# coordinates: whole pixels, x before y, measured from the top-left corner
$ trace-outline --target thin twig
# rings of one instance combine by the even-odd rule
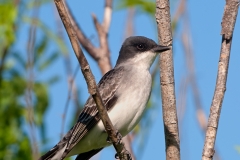
[[[182,39],[183,47],[185,51],[185,57],[187,66],[188,74],[186,78],[187,78],[189,82],[188,83],[189,85],[192,90],[195,106],[194,104],[196,111],[196,115],[197,121],[199,125],[202,132],[203,133],[205,134],[207,127],[207,117],[203,109],[202,103],[201,101],[201,97],[198,85],[197,86],[197,81],[195,71],[194,63],[194,59],[193,57],[194,53],[190,37],[191,37],[189,31],[190,33],[189,23],[185,21],[184,24],[188,25],[184,27],[185,29],[185,30],[182,35]],[[216,149],[215,154],[215,159],[218,160],[220,159],[219,153]],[[187,17],[183,18],[186,19],[186,18]],[[179,108],[181,107],[180,105]]]
[[[185,52],[185,56],[187,67],[188,74],[187,77],[188,77],[190,86],[193,92],[193,96],[195,104],[196,109],[196,113],[197,119],[202,131],[205,133],[207,124],[207,119],[205,113],[204,113],[201,100],[199,90],[197,83],[195,72],[194,62],[193,53],[193,49],[191,43],[191,41],[189,35],[189,26],[187,21],[186,21],[183,23],[187,25],[185,27],[185,30],[182,35],[182,39],[183,47]]]
[[[178,123],[176,107],[176,101],[174,83],[175,85],[174,78],[173,61],[173,57],[172,50],[168,50],[161,54],[160,55],[160,70],[161,74],[160,75],[161,93],[162,99],[163,114],[164,128],[165,135],[166,155],[166,160],[180,160],[180,144],[178,128]],[[159,44],[166,46],[172,46],[172,35],[171,28],[170,9],[170,5],[168,0],[156,0],[156,19],[158,31],[158,36]]]
[[[108,116],[107,112],[103,103],[100,95],[93,75],[90,69],[90,67],[82,51],[77,39],[76,34],[74,30],[70,20],[66,9],[64,4],[62,0],[54,0],[55,3],[58,11],[68,35],[72,45],[73,49],[81,67],[81,69],[87,84],[89,93],[91,94],[97,106],[99,114],[104,125],[105,129],[115,148],[120,159],[129,159],[130,156],[125,148],[121,138],[120,133],[115,130]]]
[[[103,18],[104,17],[102,25],[106,33],[108,33],[111,21],[112,11],[112,0],[105,0],[105,5],[104,14]]]
[[[62,116],[62,122],[60,135],[62,139],[64,135],[64,130],[66,118],[67,112],[68,112],[69,104],[71,98],[71,94],[75,94],[73,93],[77,91],[74,91],[75,86],[74,83],[74,79],[76,76],[79,69],[78,67],[79,67],[78,65],[73,76],[70,77],[70,79],[68,79],[69,83],[68,90],[68,94],[64,109]],[[76,107],[77,109],[75,110],[78,110],[78,107]]]
[[[77,96],[78,98],[78,95],[74,79],[75,79],[77,72],[79,69],[78,65],[75,71],[73,76],[73,72],[72,74],[71,60],[69,54],[69,53],[66,49],[64,54],[63,52],[64,63],[66,71],[68,83],[68,93],[67,98],[62,116],[62,121],[61,128],[60,137],[63,138],[64,132],[65,123],[68,109],[69,108],[69,104],[71,97],[71,93],[73,96],[73,101],[75,105],[76,111],[80,108],[80,105]],[[61,40],[64,44],[64,41],[63,28],[61,20],[55,7],[54,6],[55,20],[56,18],[57,32],[58,36]]]
[[[95,47],[87,38],[80,27],[77,23],[67,4],[66,3],[66,8],[69,14],[70,21],[72,22],[74,29],[76,32],[77,37],[82,46],[89,54],[98,64],[102,73],[103,74],[104,74],[112,68],[111,66],[110,57],[110,53],[108,45],[108,39],[107,41],[108,35],[108,31],[111,20],[112,8],[112,0],[106,0],[105,5],[104,17],[103,24],[98,23],[96,17],[95,18],[93,17],[95,23],[94,23],[97,30],[99,36],[100,46],[99,48]],[[96,23],[100,24],[99,25],[97,28]]]
[[[126,148],[129,152],[131,154],[132,160],[136,160],[136,158],[132,148],[132,144],[134,137],[135,136],[131,133],[127,134],[124,138],[123,136],[123,143],[124,143]]]
[[[32,142],[31,146],[32,148],[32,158],[34,159],[38,159],[39,155],[39,152],[37,143],[35,127],[34,114],[33,98],[32,95],[34,83],[34,59],[34,48],[36,37],[36,27],[34,24],[34,17],[35,19],[38,15],[39,9],[39,5],[35,5],[38,6],[34,9],[33,13],[33,17],[31,25],[29,30],[29,34],[27,50],[27,59],[28,57],[27,66],[27,85],[25,97],[26,102],[27,106],[27,115],[29,126],[30,134]],[[39,3],[39,1],[35,0],[34,4],[35,3]]]
[[[134,22],[133,24],[135,15],[135,9],[133,8],[129,8],[128,10],[126,23],[125,28],[124,39],[125,39],[133,35],[134,35],[135,32],[134,27]]]
[[[189,82],[189,77],[187,76],[185,77],[183,77],[180,83],[178,100],[177,103],[178,108],[177,112],[178,111],[179,124],[180,128],[185,114],[186,108],[187,92],[187,90]]]
[[[3,78],[1,77],[3,76],[2,73],[3,75],[4,65],[5,61],[8,53],[9,47],[5,46],[7,47],[4,47],[2,51],[2,55],[0,59],[0,85],[3,83],[1,83]]]
[[[215,90],[211,106],[210,113],[208,121],[207,129],[204,146],[202,156],[202,160],[210,160],[213,158],[214,152],[214,146],[215,144],[218,125],[223,100],[226,89],[227,76],[229,63],[230,53],[232,40],[233,32],[235,24],[239,6],[239,0],[226,0],[226,3],[223,16],[222,23],[221,22],[222,28],[222,32],[221,30],[222,38],[222,43],[219,61],[218,68],[218,72]]]
[[[198,85],[195,71],[194,54],[192,42],[191,37],[191,29],[190,29],[188,13],[187,7],[185,7],[186,3],[185,0],[181,0],[181,2],[179,8],[183,9],[179,9],[178,18],[183,17],[184,30],[181,37],[182,39],[181,41],[183,46],[185,55],[187,72],[186,78],[188,82],[186,86],[187,88],[189,84],[192,90],[195,106],[194,104],[196,111],[196,115],[197,121],[200,127],[201,131],[205,134],[207,127],[207,117],[204,111],[202,106],[201,97]],[[221,158],[216,150],[215,155],[215,159],[218,160]],[[186,96],[187,92],[185,91],[184,93],[180,94],[180,97],[185,97],[184,100],[186,100]],[[181,104],[177,107],[180,108],[185,108],[185,104]],[[183,118],[184,111],[183,114],[179,116]]]
[[[129,37],[133,35],[134,33],[134,29],[133,25],[134,25],[133,23],[135,12],[134,8],[130,8],[128,11],[126,24],[125,27],[125,33],[124,37],[125,37],[124,39]],[[136,157],[133,151],[132,147],[132,143],[135,136],[133,133],[131,133],[127,134],[124,138],[123,136],[123,141],[127,150],[128,150],[132,157],[132,160],[136,160]]]

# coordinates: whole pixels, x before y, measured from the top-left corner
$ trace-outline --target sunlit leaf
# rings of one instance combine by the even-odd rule
[[[47,49],[48,39],[45,34],[41,39],[36,45],[35,48],[34,63],[37,64],[35,63],[39,62],[40,59],[46,50]]]
[[[13,53],[12,55],[16,61],[18,65],[19,64],[24,70],[26,67],[26,62],[21,54],[17,52]]]
[[[35,121],[37,125],[41,125],[43,120],[43,116],[49,104],[48,93],[47,86],[44,84],[39,83],[35,83],[34,88],[34,92],[36,97],[36,101],[34,107],[35,105]]]
[[[235,148],[240,155],[240,146],[235,146]]]
[[[136,7],[140,11],[144,13],[150,14],[152,17],[155,13],[155,7],[156,9],[155,1],[149,0],[122,0],[117,2],[119,2],[119,3],[117,7],[119,9],[123,9]]]
[[[37,1],[37,4],[36,1],[30,1],[27,6],[29,8],[27,9],[32,9],[32,8],[41,6],[46,4],[49,3],[54,2],[51,0],[40,0],[42,1]]]
[[[31,24],[35,25],[41,29],[42,29],[42,30],[48,38],[52,39],[58,46],[58,47],[61,51],[62,54],[67,53],[67,48],[65,44],[66,43],[62,43],[64,42],[52,31],[40,21],[39,20],[35,18],[33,22],[33,19],[28,17],[23,17],[23,21],[28,23]]]
[[[39,67],[39,71],[42,71],[48,67],[50,66],[48,65],[50,65],[58,58],[59,54],[58,52],[55,52],[51,54],[50,57],[49,57],[45,60],[43,60],[45,61],[41,63]]]
[[[11,44],[12,44],[15,39],[14,24],[16,20],[17,14],[17,9],[12,1],[7,1],[4,3],[0,3],[0,38],[1,47],[7,47]]]
[[[53,76],[45,82],[47,83],[45,84],[52,85],[58,81],[59,81],[60,77],[56,75],[54,76]]]

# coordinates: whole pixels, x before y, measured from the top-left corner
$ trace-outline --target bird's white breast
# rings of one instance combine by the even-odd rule
[[[116,94],[119,96],[115,106],[110,110],[108,114],[115,128],[124,136],[130,132],[136,125],[139,121],[143,113],[151,92],[151,85],[152,83],[151,76],[148,70],[139,68],[131,68],[127,74],[129,75],[124,75],[125,79],[124,78]],[[85,152],[90,150],[104,147],[111,144],[106,142],[107,137],[107,133],[105,131],[102,121],[99,121],[97,125],[75,146],[68,156]]]

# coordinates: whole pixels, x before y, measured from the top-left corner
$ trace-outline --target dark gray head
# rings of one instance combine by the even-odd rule
[[[134,37],[130,37],[125,40],[120,50],[119,56],[117,61],[117,65],[119,65],[123,63],[124,62],[133,62],[142,61],[139,63],[150,63],[149,66],[150,68],[150,66],[154,60],[158,52],[159,53],[170,49],[170,47],[162,46],[161,46],[157,44],[152,40],[148,38],[141,36],[132,36]]]

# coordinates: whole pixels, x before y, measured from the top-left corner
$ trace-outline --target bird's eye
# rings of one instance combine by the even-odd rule
[[[137,47],[138,50],[142,50],[146,47],[142,44],[138,44]]]

